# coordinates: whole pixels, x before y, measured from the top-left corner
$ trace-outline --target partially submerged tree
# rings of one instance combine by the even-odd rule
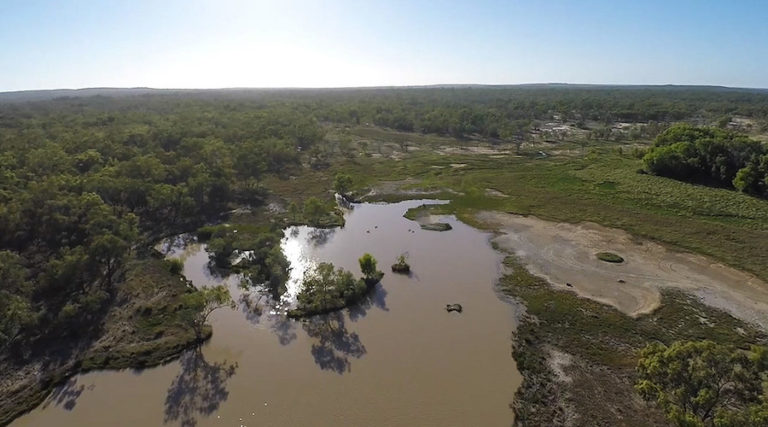
[[[204,327],[209,317],[215,310],[226,307],[235,308],[234,302],[227,287],[223,285],[218,285],[211,287],[203,287],[195,291],[184,295],[182,300],[186,308],[187,320],[199,339],[203,337]]]
[[[359,264],[362,272],[365,279],[371,279],[375,277],[377,272],[377,262],[375,258],[369,253],[365,253],[359,260]]]

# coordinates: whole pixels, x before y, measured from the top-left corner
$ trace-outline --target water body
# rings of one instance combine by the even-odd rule
[[[241,305],[236,310],[222,309],[210,316],[214,335],[201,349],[188,351],[176,362],[146,370],[100,371],[76,376],[53,393],[40,407],[14,422],[14,426],[163,425],[236,426],[343,425],[397,426],[402,425],[437,426],[511,425],[514,416],[508,406],[521,380],[511,356],[511,336],[514,326],[513,307],[499,299],[493,287],[500,274],[500,255],[489,246],[490,236],[447,216],[439,219],[454,226],[450,232],[425,231],[401,216],[407,209],[427,201],[411,201],[394,204],[363,204],[354,206],[343,229],[324,230],[296,227],[287,230],[283,246],[294,267],[284,307],[300,287],[301,270],[316,262],[329,261],[360,275],[357,259],[366,251],[374,255],[386,275],[368,301],[357,308],[303,322],[287,320],[279,313],[281,308],[265,307],[260,314]],[[218,277],[207,268],[208,259],[204,245],[181,241],[169,246],[169,256],[181,257],[185,263],[184,273],[196,286],[226,282],[240,299],[239,276]],[[388,266],[404,251],[413,270],[411,277],[392,274]],[[447,303],[461,303],[465,310],[462,314],[445,312]]]

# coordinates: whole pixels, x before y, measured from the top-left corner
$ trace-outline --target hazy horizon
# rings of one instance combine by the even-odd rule
[[[55,87],[36,89],[0,90],[0,94],[20,92],[73,91],[104,90],[140,90],[163,91],[225,91],[248,90],[323,90],[388,89],[408,89],[450,87],[506,87],[529,86],[562,86],[585,87],[665,87],[716,88],[740,90],[768,90],[768,87],[751,87],[716,85],[678,84],[673,83],[643,84],[623,83],[619,84],[603,83],[574,83],[552,82],[533,82],[529,83],[503,83],[493,84],[471,83],[440,83],[417,85],[387,85],[365,86],[288,86],[262,87],[255,86],[249,87],[166,87],[132,86]]]
[[[678,1],[671,4],[660,0],[641,2],[596,0],[578,4],[565,1],[526,3],[521,2],[481,1],[470,5],[459,2],[389,2],[243,1],[233,0],[217,2],[172,0],[167,2],[74,0],[65,5],[49,0],[25,1],[11,0],[0,5],[0,92],[89,88],[134,88],[139,87],[181,89],[270,88],[340,88],[446,85],[505,85],[559,83],[569,84],[718,86],[759,89],[768,87],[768,28],[761,23],[768,14],[768,4],[756,1]]]

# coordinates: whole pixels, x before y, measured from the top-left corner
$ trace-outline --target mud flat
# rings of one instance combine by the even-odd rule
[[[480,212],[477,218],[500,232],[493,240],[499,247],[516,255],[531,273],[545,278],[555,287],[571,289],[581,296],[610,305],[631,316],[649,313],[659,306],[661,299],[660,288],[678,288],[699,297],[703,303],[723,310],[742,320],[768,330],[768,285],[754,275],[731,268],[704,256],[674,251],[656,243],[635,238],[621,230],[604,227],[593,223],[568,224],[551,222],[533,217],[494,212]],[[595,254],[607,251],[615,253],[625,258],[623,263],[607,263],[598,259]]]

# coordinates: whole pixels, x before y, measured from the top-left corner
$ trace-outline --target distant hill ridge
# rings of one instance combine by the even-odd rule
[[[768,94],[768,89],[756,88],[741,88],[721,86],[693,85],[629,85],[595,84],[541,83],[501,85],[469,84],[447,84],[400,86],[344,87],[332,88],[231,88],[209,89],[193,89],[175,88],[161,89],[145,87],[122,88],[112,87],[100,87],[76,89],[31,90],[0,92],[0,102],[20,102],[52,100],[59,98],[79,98],[99,96],[113,97],[136,96],[154,94],[196,94],[200,95],[253,94],[284,91],[299,92],[343,92],[381,90],[458,89],[483,89],[487,90],[500,89],[592,89],[599,90],[603,89],[620,90],[685,90],[723,92],[747,92]]]

